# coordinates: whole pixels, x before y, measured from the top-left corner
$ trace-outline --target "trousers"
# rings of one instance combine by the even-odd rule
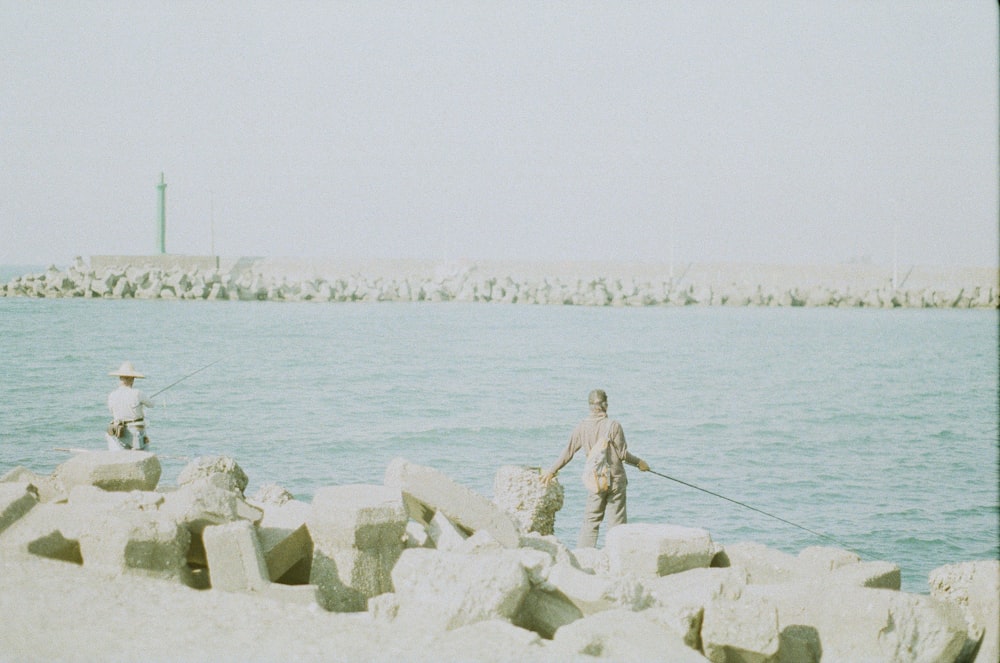
[[[134,427],[130,425],[126,425],[123,437],[119,439],[107,434],[106,439],[108,450],[112,451],[127,450],[131,449],[140,450],[145,449],[148,445],[148,439],[146,435],[144,427]]]
[[[578,540],[578,548],[595,548],[598,540],[599,528],[606,515],[608,520],[608,529],[627,522],[626,497],[625,486],[616,481],[608,491],[602,495],[588,492],[583,521]]]

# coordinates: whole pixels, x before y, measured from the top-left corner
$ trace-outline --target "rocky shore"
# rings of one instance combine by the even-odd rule
[[[151,452],[80,452],[45,477],[19,466],[0,478],[0,659],[24,661],[152,660],[173,661],[691,661],[783,663],[844,661],[996,662],[1000,656],[1000,560],[971,561],[939,567],[929,575],[929,595],[900,592],[899,566],[834,548],[813,546],[794,556],[751,542],[719,545],[706,530],[663,523],[631,523],[610,530],[604,549],[567,549],[551,533],[564,498],[560,484],[543,485],[537,468],[499,467],[492,498],[478,494],[432,468],[395,459],[386,470],[383,484],[323,486],[307,504],[272,483],[247,497],[248,476],[231,457],[202,457],[189,462],[172,485],[161,485],[161,464]]]
[[[13,297],[217,300],[315,302],[477,302],[595,306],[692,306],[928,308],[1000,308],[1000,287],[996,268],[910,268],[895,278],[886,270],[867,265],[843,265],[824,267],[783,267],[752,265],[689,265],[682,267],[589,263],[501,263],[483,262],[442,264],[414,261],[321,261],[248,258],[226,261],[215,258],[94,256],[89,265],[80,257],[64,271],[53,266],[41,273],[19,276],[0,286],[0,296]]]

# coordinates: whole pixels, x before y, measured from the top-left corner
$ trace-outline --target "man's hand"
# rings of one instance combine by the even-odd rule
[[[544,485],[548,486],[553,480],[555,476],[552,472],[546,472],[541,476],[541,480]]]
[[[637,466],[639,470],[644,472],[649,471],[650,468],[648,464],[644,460],[640,460],[637,465]]]

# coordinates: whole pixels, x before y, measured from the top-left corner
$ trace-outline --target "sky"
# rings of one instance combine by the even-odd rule
[[[761,263],[996,266],[998,262],[998,4],[989,0],[900,2],[759,0],[354,2],[33,2],[0,0],[0,264],[68,264],[76,256],[157,253],[157,186],[162,172],[166,183],[166,252],[191,255],[468,260]]]

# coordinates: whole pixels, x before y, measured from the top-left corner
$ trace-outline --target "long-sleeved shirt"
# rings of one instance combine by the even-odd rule
[[[108,395],[108,406],[113,418],[118,421],[133,421],[144,418],[144,407],[151,407],[155,405],[139,390],[122,384]]]
[[[623,462],[637,467],[641,459],[628,451],[623,429],[617,421],[609,419],[606,413],[592,413],[576,426],[565,449],[549,471],[553,476],[573,458],[577,451],[583,450],[585,454],[598,442],[602,434],[607,433],[610,443],[608,458],[613,482],[620,483],[623,487],[628,484]]]

